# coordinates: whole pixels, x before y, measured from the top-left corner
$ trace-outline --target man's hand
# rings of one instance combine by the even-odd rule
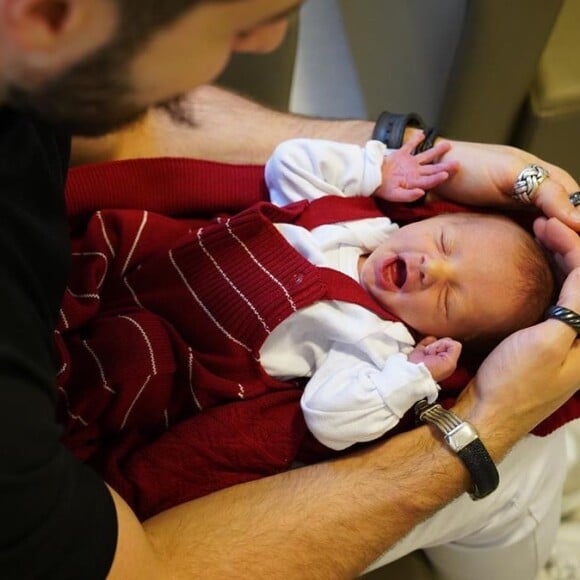
[[[413,151],[422,141],[425,136],[421,133],[416,133],[398,150],[384,157],[382,168],[382,183],[374,193],[377,197],[394,202],[411,202],[425,195],[426,191],[431,190],[445,181],[457,170],[458,164],[454,161],[437,161],[440,157],[450,149],[451,145],[446,141],[440,141],[435,147],[413,156]]]
[[[564,273],[568,273],[580,265],[580,239],[577,233],[565,225],[556,218],[538,218],[534,223],[534,233],[538,238],[554,255],[557,262]]]
[[[547,217],[556,217],[576,231],[580,231],[580,207],[574,208],[567,196],[580,189],[578,183],[564,170],[520,149],[508,146],[451,141],[452,146],[443,156],[442,161],[458,161],[459,170],[436,188],[435,192],[437,196],[469,205],[518,207],[519,203],[511,198],[511,193],[515,180],[524,167],[530,163],[538,163],[550,172],[550,177],[539,186],[533,202]]]
[[[409,354],[408,361],[415,363],[424,363],[433,377],[435,381],[439,382],[450,376],[455,371],[462,347],[461,343],[449,338],[436,339],[435,337],[431,336],[425,338],[418,343],[413,351]]]
[[[513,334],[496,347],[483,363],[473,380],[462,395],[456,406],[458,414],[472,420],[480,431],[484,441],[488,438],[493,448],[494,437],[498,429],[505,433],[511,433],[515,441],[527,433],[569,399],[580,387],[580,341],[575,330],[559,320],[550,319]],[[553,217],[549,220],[541,219],[535,225],[536,234],[545,245],[559,256],[559,262],[568,275],[561,290],[558,304],[580,313],[580,237]]]

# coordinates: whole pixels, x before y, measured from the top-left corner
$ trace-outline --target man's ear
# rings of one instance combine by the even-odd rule
[[[115,3],[110,0],[0,0],[0,33],[4,50],[26,66],[37,69],[44,66],[46,72],[55,72],[62,69],[103,45],[112,35],[116,21]]]

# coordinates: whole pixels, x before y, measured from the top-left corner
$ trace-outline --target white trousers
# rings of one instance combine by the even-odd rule
[[[533,580],[548,559],[559,523],[562,491],[567,469],[565,430],[559,429],[546,438],[529,436],[519,443],[499,466],[500,485],[489,497],[476,501],[464,494],[418,526],[367,569],[375,569],[422,548],[444,580]]]

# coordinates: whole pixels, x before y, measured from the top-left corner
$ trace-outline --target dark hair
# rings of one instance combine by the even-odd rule
[[[546,253],[537,241],[526,232],[521,238],[519,250],[516,255],[517,268],[521,275],[518,281],[518,289],[521,299],[520,318],[518,326],[522,328],[533,325],[540,321],[554,297],[556,284],[552,269]]]
[[[111,40],[104,46],[54,79],[33,90],[14,85],[6,86],[5,100],[15,106],[48,121],[52,124],[74,134],[83,135],[101,135],[119,128],[140,118],[144,112],[143,107],[136,106],[131,99],[131,88],[128,71],[132,59],[136,53],[156,32],[170,24],[196,5],[205,2],[233,2],[238,0],[110,0],[117,6],[119,14],[117,28]]]

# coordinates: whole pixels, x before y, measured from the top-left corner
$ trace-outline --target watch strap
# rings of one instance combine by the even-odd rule
[[[472,481],[472,488],[469,492],[471,497],[476,500],[485,497],[495,490],[499,484],[499,474],[496,467],[487,450],[479,438],[477,438],[462,449],[456,452],[465,465],[470,473]]]
[[[476,500],[485,497],[495,490],[499,483],[499,475],[496,466],[473,426],[460,418],[454,413],[445,409],[437,403],[428,404],[426,400],[422,400],[415,404],[415,410],[417,418],[420,422],[424,422],[434,425],[443,433],[445,441],[449,448],[456,453],[469,471],[472,482],[472,487],[469,493],[472,499]]]
[[[398,114],[387,111],[383,111],[378,118],[373,131],[372,139],[378,140],[382,142],[390,149],[398,149],[403,145],[405,129],[410,126],[424,130],[425,124],[420,116],[416,113]]]
[[[425,139],[416,147],[415,154],[423,152],[433,147],[438,136],[439,136],[438,131],[436,127],[431,127],[425,131],[424,129],[425,135]]]

